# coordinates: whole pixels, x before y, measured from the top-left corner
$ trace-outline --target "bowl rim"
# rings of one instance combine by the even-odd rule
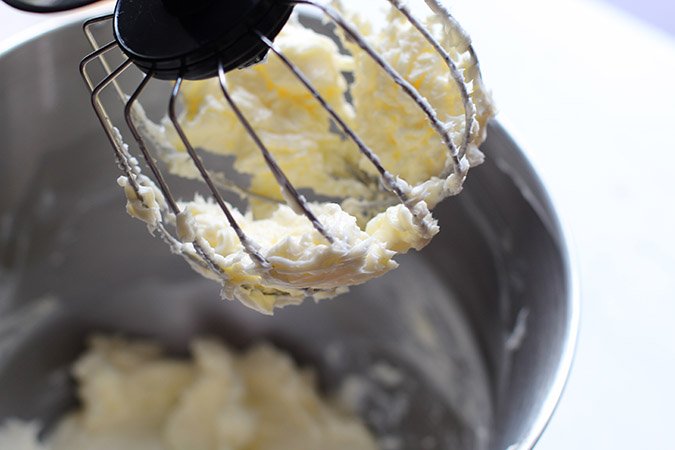
[[[519,132],[500,113],[499,120],[493,120],[492,125],[499,130],[504,138],[522,154],[525,163],[531,174],[540,185],[540,194],[547,203],[550,223],[554,226],[558,236],[559,249],[563,264],[564,274],[566,278],[567,304],[566,326],[562,350],[554,376],[549,385],[549,389],[529,432],[518,442],[509,446],[506,450],[529,450],[534,448],[546,429],[559,405],[569,381],[574,362],[578,343],[581,315],[581,308],[580,285],[578,260],[572,244],[574,240],[568,223],[561,217],[559,203],[555,201],[555,197],[545,180],[541,176],[531,152],[521,145],[522,140],[518,138]]]

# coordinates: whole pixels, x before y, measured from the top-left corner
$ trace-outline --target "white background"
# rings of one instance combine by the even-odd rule
[[[539,445],[539,450],[598,449],[674,449],[675,351],[675,40],[606,5],[588,0],[547,1],[543,0],[456,0],[448,4],[473,36],[488,85],[492,88],[503,119],[531,156],[571,232],[581,278],[582,322],[579,347],[571,379],[560,406]],[[45,17],[14,12],[3,4],[0,8],[0,39],[11,36]]]

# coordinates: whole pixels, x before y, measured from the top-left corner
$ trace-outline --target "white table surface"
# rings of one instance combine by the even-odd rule
[[[542,450],[599,449],[674,449],[675,361],[675,40],[608,6],[588,0],[547,1],[543,0],[456,0],[449,3],[474,38],[485,75],[508,126],[528,152],[548,186],[571,233],[581,278],[582,322],[578,352],[568,387],[556,414],[537,448]],[[0,39],[10,36],[46,17],[16,12],[0,3]]]

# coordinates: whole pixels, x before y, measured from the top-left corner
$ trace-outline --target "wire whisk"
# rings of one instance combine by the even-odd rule
[[[169,19],[183,13],[180,6],[186,2],[147,0],[146,10],[135,13],[133,24],[128,23],[133,2],[118,1],[114,13],[86,21],[82,29],[94,50],[81,61],[80,71],[91,93],[91,103],[115,153],[117,162],[141,207],[158,210],[151,220],[152,227],[178,253],[187,256],[191,264],[225,285],[229,277],[217,260],[214,250],[206,239],[194,232],[189,215],[181,206],[149,148],[139,113],[139,99],[152,79],[169,80],[173,83],[165,114],[211,196],[255,265],[255,272],[264,275],[274,269],[260,245],[245,232],[220,192],[221,180],[217,180],[201,158],[180,121],[179,100],[185,81],[216,77],[223,98],[264,159],[266,165],[279,186],[284,201],[295,212],[305,217],[329,245],[341,245],[341,239],[313,213],[310,204],[291,181],[229,90],[225,74],[235,69],[260,62],[269,53],[276,56],[328,115],[342,135],[353,143],[364,158],[375,169],[381,187],[393,195],[416,219],[419,226],[424,226],[426,213],[419,205],[412,188],[396,174],[385,168],[379,156],[329,102],[310,79],[274,41],[297,5],[317,12],[352,44],[359,48],[416,104],[447,149],[449,163],[440,177],[454,176],[461,184],[472,164],[467,160],[468,145],[482,140],[476,121],[477,109],[471,92],[482,82],[477,58],[467,34],[439,0],[424,0],[431,13],[444,29],[457,52],[466,52],[473,73],[468,74],[460,69],[448,50],[401,0],[385,0],[415,28],[447,66],[448,73],[456,86],[462,101],[464,128],[459,144],[452,139],[451,132],[426,97],[377,51],[346,17],[338,3],[335,7],[318,0],[270,0],[246,1],[247,7],[229,15],[239,22],[236,36],[208,35],[199,45],[176,38],[177,43],[163,43],[155,35],[169,32],[179,26],[190,30],[180,36],[196,34],[194,23],[178,23]],[[138,162],[124,141],[119,124],[114,124],[108,105],[101,100],[103,91],[112,88],[123,103],[124,126],[131,133],[135,150],[138,151],[151,173],[151,178],[144,175]],[[184,13],[205,22],[201,27],[223,26],[209,9],[213,3],[206,0],[196,2]],[[143,73],[141,81],[129,94],[118,80],[134,65]],[[137,18],[156,9],[164,11],[159,19],[167,18],[167,25],[158,26],[159,30],[143,29],[143,20]],[[112,25],[114,40],[100,44],[93,30]],[[95,81],[90,66],[97,61],[106,72],[103,79]],[[109,56],[114,51],[122,52],[123,61],[111,67]],[[320,296],[320,290],[311,286],[300,287],[306,295]],[[243,187],[231,185],[239,194],[254,195]],[[183,251],[186,243],[194,248],[194,254]],[[164,51],[163,45],[173,45],[172,51]],[[176,225],[172,232],[165,223]]]

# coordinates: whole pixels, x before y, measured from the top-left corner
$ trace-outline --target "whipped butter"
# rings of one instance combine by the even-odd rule
[[[205,339],[195,340],[191,346],[191,360],[180,360],[164,355],[161,348],[152,342],[128,340],[104,336],[94,336],[90,341],[88,350],[74,365],[73,374],[77,384],[80,407],[60,420],[43,443],[36,439],[40,428],[37,424],[12,420],[0,425],[0,448],[18,450],[285,450],[311,449],[334,450],[374,450],[378,448],[375,439],[359,419],[318,394],[314,372],[298,368],[288,355],[267,344],[259,344],[240,354],[235,353],[217,341]]]
[[[430,212],[443,198],[459,193],[469,168],[483,161],[478,146],[485,140],[486,121],[494,114],[489,95],[485,90],[467,43],[436,19],[428,19],[425,25],[449,53],[465,81],[471,100],[472,121],[467,124],[462,96],[445,61],[403,15],[391,8],[385,26],[378,29],[357,15],[345,12],[367,41],[429,103],[462,157],[456,165],[450,151],[421,109],[362,49],[337,33],[348,55],[331,39],[306,28],[293,18],[274,41],[277,47],[303,72],[330,106],[351,126],[393,176],[390,187],[396,187],[406,200],[405,204],[385,189],[373,164],[363,155],[353,141],[336,130],[330,115],[272,51],[265,62],[226,74],[227,91],[295,187],[309,193],[309,208],[335,242],[329,243],[296,208],[284,204],[285,196],[260,151],[226,102],[217,79],[185,83],[181,95],[185,107],[180,121],[193,146],[230,160],[234,170],[247,178],[248,205],[245,212],[226,204],[247,238],[243,243],[216,202],[198,195],[180,202],[178,217],[168,212],[152,180],[139,176],[140,196],[130,187],[126,176],[118,180],[128,197],[127,212],[146,222],[151,230],[166,222],[174,225],[180,242],[173,244],[173,250],[186,256],[194,268],[206,276],[221,281],[225,298],[236,299],[263,313],[272,313],[275,307],[302,302],[307,297],[323,300],[396,268],[395,255],[426,246],[440,228]],[[156,125],[146,120],[143,128],[158,146],[159,156],[173,175],[199,179],[198,173],[168,119]],[[208,165],[217,180],[226,178],[216,165]],[[268,265],[251,256],[256,252]],[[194,263],[207,257],[208,264]],[[471,132],[466,140],[467,125]]]

